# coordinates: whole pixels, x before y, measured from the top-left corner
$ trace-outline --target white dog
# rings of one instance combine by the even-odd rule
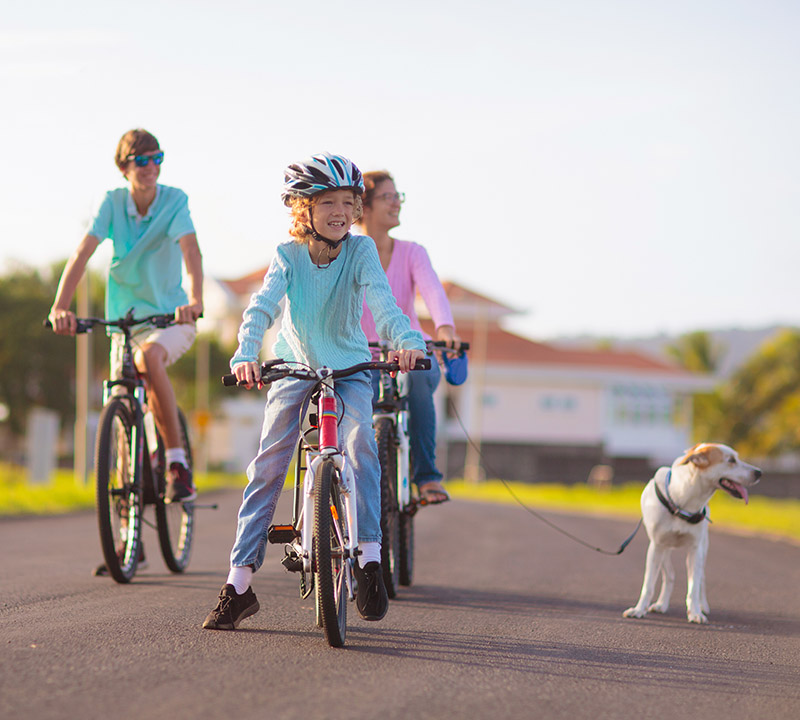
[[[727,445],[703,443],[694,447],[675,461],[671,467],[661,467],[642,492],[641,503],[644,525],[650,541],[647,553],[644,579],[638,603],[623,613],[625,617],[643,618],[647,612],[667,612],[676,574],[671,561],[671,551],[677,547],[687,547],[687,614],[689,622],[706,623],[708,608],[705,584],[705,565],[708,547],[708,503],[716,490],[721,488],[736,498],[748,501],[748,488],[760,480],[761,470],[740,460],[736,452]],[[657,601],[651,605],[659,572],[661,573],[661,590]]]

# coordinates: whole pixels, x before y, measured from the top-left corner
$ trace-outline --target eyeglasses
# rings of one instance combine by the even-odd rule
[[[376,197],[377,200],[381,200],[387,202],[395,202],[404,203],[406,198],[405,197],[405,193],[400,193],[396,192],[394,193],[385,193],[380,195]]]
[[[126,157],[128,161],[134,160],[136,167],[146,167],[149,163],[151,159],[156,166],[162,165],[164,158],[164,154],[163,151],[150,155],[130,155]]]

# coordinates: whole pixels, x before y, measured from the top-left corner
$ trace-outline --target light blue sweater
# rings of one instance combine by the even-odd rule
[[[315,368],[323,366],[340,369],[371,359],[368,342],[360,324],[364,298],[373,314],[379,336],[389,341],[397,349],[426,349],[422,333],[411,328],[409,318],[398,308],[372,238],[355,235],[344,241],[339,255],[328,267],[318,268],[311,260],[307,245],[291,241],[280,244],[260,290],[252,296],[238,334],[239,346],[231,361],[231,367],[242,361],[258,361],[264,335],[280,314],[279,302],[286,296],[286,309],[273,351],[276,357],[305,363]]]

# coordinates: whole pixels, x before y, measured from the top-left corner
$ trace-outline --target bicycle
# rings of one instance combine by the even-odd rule
[[[342,647],[346,639],[347,601],[355,598],[352,565],[360,554],[358,547],[358,522],[356,504],[356,479],[351,465],[342,451],[338,437],[339,413],[335,381],[368,370],[399,371],[398,363],[369,361],[339,370],[324,367],[316,369],[297,363],[277,359],[261,364],[261,382],[266,385],[287,377],[313,382],[301,404],[299,422],[300,430],[296,456],[293,488],[292,521],[290,525],[271,525],[268,531],[268,542],[285,546],[281,562],[288,571],[300,572],[300,596],[305,599],[315,591],[316,625],[323,629],[327,642],[333,647]],[[233,374],[222,377],[223,384],[230,387],[239,383]],[[429,369],[430,361],[421,359],[413,370]]]
[[[373,411],[373,422],[381,467],[381,529],[382,533],[381,560],[385,585],[390,598],[396,597],[399,586],[410,586],[413,581],[414,549],[414,516],[423,502],[413,494],[411,485],[412,465],[410,458],[408,420],[408,376],[392,377],[390,373],[381,370],[379,385],[379,395]],[[447,349],[447,343],[438,341],[426,341],[428,353],[443,352]],[[378,349],[383,360],[391,349],[386,342],[371,342],[369,347]],[[455,350],[461,354],[469,349],[469,343],[461,343]]]
[[[144,381],[133,362],[132,327],[149,323],[159,329],[174,323],[173,314],[159,314],[136,319],[131,308],[125,317],[115,320],[96,318],[77,318],[77,333],[89,333],[96,327],[116,327],[123,331],[124,337],[121,378],[103,381],[103,404],[98,423],[95,453],[96,506],[102,553],[110,575],[117,583],[129,583],[134,576],[142,553],[142,523],[154,526],[144,518],[144,505],[154,505],[160,549],[166,565],[172,573],[181,573],[188,567],[194,534],[194,515],[197,505],[193,502],[166,503],[164,497],[166,482],[165,447],[148,408]],[[192,452],[186,419],[179,408],[180,431],[188,466],[192,469]]]

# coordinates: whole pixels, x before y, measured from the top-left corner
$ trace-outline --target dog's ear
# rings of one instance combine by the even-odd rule
[[[720,460],[721,451],[713,445],[701,443],[686,451],[683,457],[676,461],[680,465],[692,463],[700,468],[706,468]]]
[[[684,451],[684,455],[679,458],[675,461],[675,464],[682,465],[687,464],[694,461],[695,454],[701,446],[701,444],[698,444],[689,449]]]

